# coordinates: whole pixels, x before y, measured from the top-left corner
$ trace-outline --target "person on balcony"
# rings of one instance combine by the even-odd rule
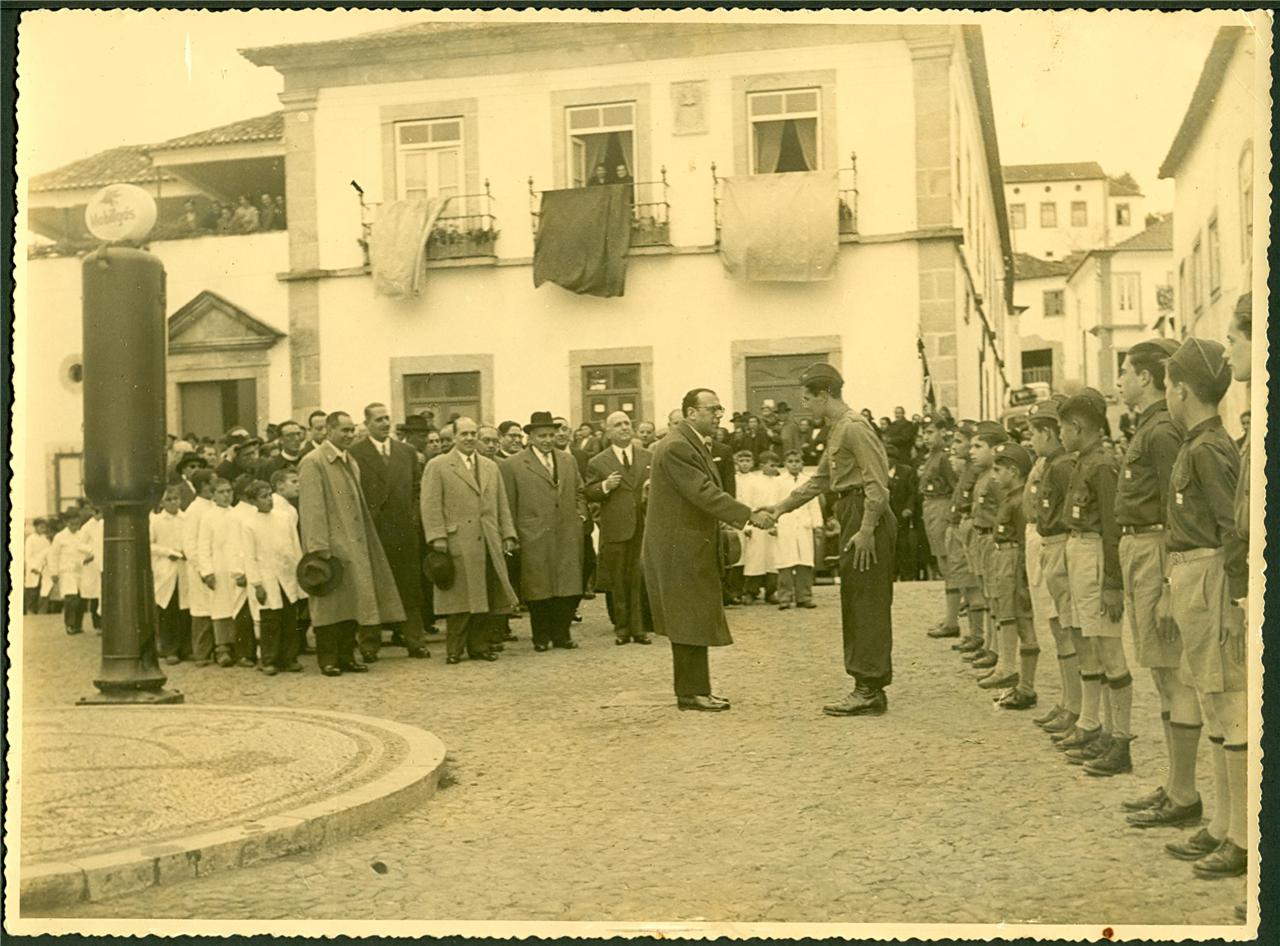
[[[264,194],[259,198],[258,224],[258,228],[263,231],[267,231],[277,229],[276,210],[274,203],[270,195]]]
[[[240,195],[232,220],[232,231],[239,233],[250,233],[259,230],[259,212],[246,195]]]
[[[611,183],[608,178],[608,172],[606,166],[602,163],[598,163],[594,168],[591,176],[588,182],[588,186],[595,186],[606,185]]]

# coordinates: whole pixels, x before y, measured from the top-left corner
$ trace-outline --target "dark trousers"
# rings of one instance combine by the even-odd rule
[[[702,646],[678,644],[672,642],[674,690],[677,697],[696,696],[709,696],[711,692],[709,672],[708,647]]]
[[[271,666],[282,670],[297,663],[298,649],[298,637],[296,629],[296,607],[281,590],[283,607],[278,609],[265,609],[260,611],[261,653],[261,662],[263,666]]]
[[[180,598],[176,584],[169,601],[164,607],[158,609],[157,652],[159,657],[166,658],[171,656],[183,659],[190,659],[192,652],[189,624],[182,620],[183,611],[179,607]]]
[[[725,568],[723,584],[724,596],[726,601],[738,601],[744,593],[744,568],[741,564]]]
[[[257,662],[257,642],[254,635],[254,627],[251,609],[246,601],[236,616],[235,621],[234,653],[236,658]]]
[[[91,624],[95,630],[101,630],[101,617],[99,609],[100,599],[96,597],[83,599],[86,611],[91,616]]]
[[[356,621],[345,621],[334,624],[314,627],[317,661],[320,667],[332,666],[347,670],[356,663],[354,653],[357,631]]]
[[[778,577],[777,572],[771,572],[764,575],[745,576],[744,581],[744,594],[750,600],[756,600],[760,589],[763,585],[766,600],[775,599],[778,585]]]
[[[594,585],[597,567],[597,557],[593,541],[592,532],[584,534],[583,559],[583,585],[584,593],[594,593]]]
[[[505,563],[510,584],[519,597],[521,585],[521,561],[519,549],[506,556]],[[517,606],[524,603],[523,599],[519,599]]]
[[[864,686],[877,689],[890,684],[892,677],[892,624],[891,611],[894,575],[896,570],[895,550],[897,525],[891,510],[884,508],[874,534],[876,561],[865,571],[857,571],[854,562],[854,549],[844,550],[861,525],[865,499],[859,490],[837,500],[835,511],[841,527],[840,583],[844,660],[846,672]]]
[[[64,624],[67,629],[75,633],[81,632],[82,628],[85,604],[83,599],[77,594],[64,595],[62,610],[64,618]]]
[[[39,604],[40,592],[39,585],[32,587],[24,587],[23,608],[23,613],[26,614],[36,613]]]
[[[397,632],[405,647],[411,651],[426,649],[427,644],[421,611],[406,601],[404,607],[406,619],[403,623],[387,625]],[[358,633],[358,645],[362,653],[377,654],[382,644],[382,627],[361,627]]]
[[[580,600],[580,596],[562,596],[527,602],[530,618],[532,634],[534,644],[553,644],[562,645],[571,641],[571,628],[573,617]]]
[[[468,613],[464,612],[446,615],[446,644],[447,656],[460,658],[465,651],[468,656],[477,657],[490,651],[493,635],[494,615],[487,613]]]
[[[295,603],[295,625],[297,638],[298,654],[307,651],[307,633],[310,628],[309,606],[307,598],[303,598]]]
[[[618,637],[624,639],[639,639],[647,634],[648,628],[644,623],[643,590],[643,571],[641,559],[642,533],[637,529],[637,534],[628,542],[610,543],[606,550],[602,548],[601,559],[609,566],[603,569],[609,587],[606,593],[606,603],[609,616]]]

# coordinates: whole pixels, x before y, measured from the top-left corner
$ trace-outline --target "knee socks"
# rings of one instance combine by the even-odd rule
[[[1230,806],[1225,837],[1242,848],[1247,848],[1247,744],[1223,745],[1226,778],[1229,788]]]
[[[1223,737],[1210,734],[1209,739],[1211,744],[1210,751],[1213,769],[1214,799],[1210,823],[1207,829],[1214,838],[1220,840],[1224,839],[1228,830],[1230,814],[1230,785],[1228,779]]]
[[[1168,725],[1170,752],[1170,772],[1166,792],[1175,805],[1190,805],[1199,797],[1196,787],[1196,765],[1202,726],[1198,723],[1185,723],[1170,720]]]
[[[1114,736],[1125,738],[1131,736],[1132,680],[1131,674],[1126,671],[1121,676],[1114,678],[1109,678],[1108,683],[1110,701],[1113,717],[1111,731]]]
[[[1099,671],[1083,671],[1079,674],[1082,694],[1080,715],[1077,725],[1082,730],[1089,731],[1099,728],[1099,706],[1101,695],[1103,674]]]
[[[945,592],[945,627],[949,629],[959,627],[958,615],[960,604],[960,589],[947,588]]]

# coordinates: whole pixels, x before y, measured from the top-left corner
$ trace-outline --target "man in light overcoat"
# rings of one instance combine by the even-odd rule
[[[354,650],[358,628],[372,629],[405,620],[405,614],[389,564],[362,491],[359,467],[347,450],[355,439],[355,423],[345,411],[328,414],[325,440],[299,461],[299,508],[302,550],[340,561],[341,576],[333,589],[309,599],[310,619],[315,630],[317,658],[323,673],[332,676],[344,672],[364,672],[368,667],[355,661]]]
[[[528,603],[535,651],[546,651],[549,647],[572,649],[578,646],[571,638],[571,625],[584,588],[583,561],[584,533],[588,520],[582,480],[577,464],[569,453],[555,448],[556,421],[549,412],[535,412],[526,428],[530,446],[500,465],[521,549],[521,598]]]
[[[498,465],[476,451],[477,425],[470,417],[458,418],[455,448],[428,461],[423,475],[421,491],[421,514],[426,541],[433,550],[450,554],[454,575],[451,586],[434,591],[434,611],[446,616],[448,664],[459,664],[465,650],[472,660],[496,661],[498,655],[490,650],[492,614],[507,613],[517,600],[508,578],[504,556],[516,548],[516,533]]]

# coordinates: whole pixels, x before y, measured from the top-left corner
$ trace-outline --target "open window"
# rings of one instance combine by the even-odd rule
[[[635,102],[609,103],[566,108],[566,130],[569,148],[570,179],[574,187],[602,184],[633,183],[635,175]]]
[[[751,128],[751,174],[763,174],[810,171],[820,169],[820,90],[811,88],[750,93],[748,97],[748,111]]]
[[[398,197],[404,199],[450,198],[462,194],[464,177],[463,153],[464,145],[463,120],[460,116],[419,121],[398,122],[395,127]]]

